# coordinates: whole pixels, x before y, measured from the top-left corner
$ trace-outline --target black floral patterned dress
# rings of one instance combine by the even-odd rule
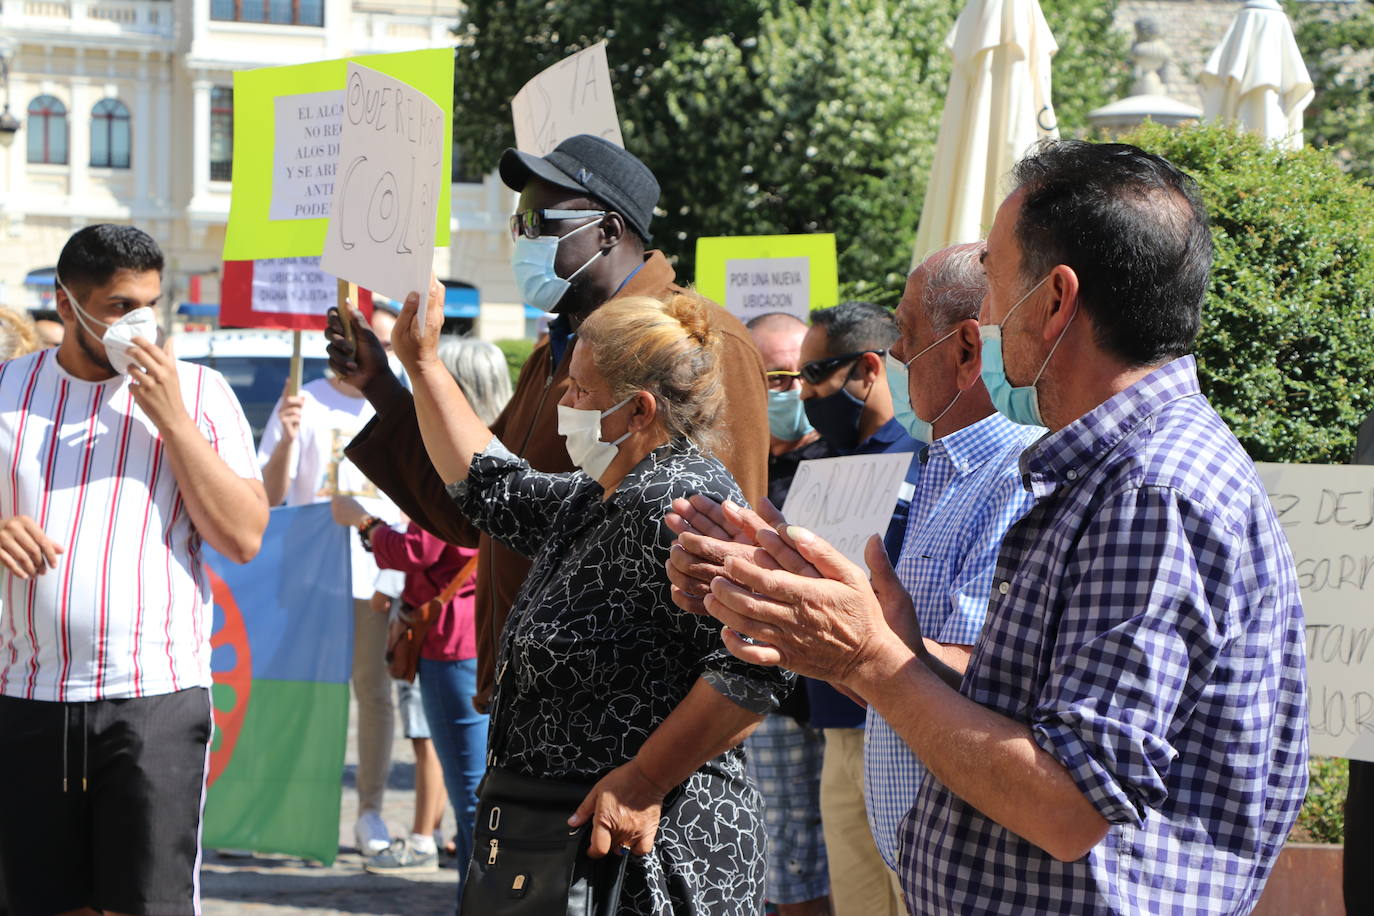
[[[497,695],[489,745],[498,752],[493,764],[535,776],[593,781],[629,761],[700,678],[741,707],[763,714],[775,707],[791,675],[741,662],[724,650],[715,620],[679,611],[672,603],[664,567],[673,537],[662,521],[673,499],[698,493],[743,503],[742,494],[724,466],[684,440],[669,442],[642,460],[605,501],[602,486],[584,474],[537,473],[495,440],[472,462],[468,477],[448,488],[459,508],[481,529],[534,561],[506,623],[497,671]],[[631,858],[620,913],[647,916],[733,916],[762,913],[765,875],[761,799],[746,777],[742,748],[736,747],[700,766],[664,813],[651,855]]]

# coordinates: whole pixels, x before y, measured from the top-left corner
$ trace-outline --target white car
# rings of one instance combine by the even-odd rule
[[[222,373],[236,394],[251,425],[255,441],[259,441],[272,410],[283,391],[288,374],[292,350],[292,332],[283,330],[233,329],[204,332],[188,332],[175,335],[172,348],[176,358],[204,365]],[[302,334],[302,384],[324,377],[328,359],[323,332],[305,330]]]

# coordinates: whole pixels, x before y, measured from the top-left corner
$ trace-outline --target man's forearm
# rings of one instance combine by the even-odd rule
[[[698,680],[684,699],[647,739],[634,760],[643,774],[656,788],[666,792],[685,781],[697,768],[745,739],[762,720],[763,716],[742,708],[725,697],[703,680]]]
[[[926,665],[950,687],[957,690],[962,682],[964,673],[967,669],[972,647],[966,645],[944,644],[928,639],[924,640],[925,653],[922,658]]]
[[[206,543],[234,562],[246,563],[257,554],[268,519],[268,503],[262,485],[255,480],[242,478],[227,465],[188,416],[185,421],[161,432],[171,468],[192,523]]]
[[[378,414],[385,414],[392,410],[405,408],[414,409],[409,407],[411,396],[399,379],[387,368],[383,368],[360,390]]]
[[[1063,765],[1036,744],[1028,727],[965,698],[896,637],[878,653],[877,660],[851,680],[850,686],[872,705],[944,786],[985,815],[1060,860],[1071,861],[1082,857],[1106,835],[1109,825],[1078,788]]]

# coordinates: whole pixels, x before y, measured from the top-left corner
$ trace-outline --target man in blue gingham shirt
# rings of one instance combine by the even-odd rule
[[[1196,184],[1164,160],[1127,145],[1053,140],[1035,149],[1015,167],[1016,189],[998,211],[984,250],[989,292],[982,312],[982,375],[998,411],[1026,424],[1042,421],[1051,432],[1021,457],[1023,481],[1036,503],[1003,539],[984,630],[962,678],[896,614],[890,586],[875,572],[880,601],[858,569],[808,531],[755,535],[780,570],[741,557],[729,560],[704,601],[734,655],[832,680],[866,699],[929,767],[899,839],[903,886],[911,912],[923,914],[1245,914],[1253,908],[1305,795],[1308,748],[1303,619],[1292,555],[1251,461],[1200,391],[1191,350],[1209,277],[1212,239]]]
[[[925,432],[934,439],[921,454],[922,467],[909,512],[897,575],[912,600],[922,633],[946,650],[945,661],[962,672],[984,622],[995,561],[1004,532],[1032,503],[1020,481],[1016,458],[1045,430],[1016,424],[996,412],[976,371],[980,346],[976,320],[986,288],[981,261],[982,243],[955,246],[932,255],[911,273],[895,317],[902,335],[892,355],[907,366],[908,390],[893,395],[909,399],[919,427],[933,418]],[[864,792],[870,831],[886,863],[896,871],[898,824],[914,802],[924,769],[910,749],[873,708],[868,709],[864,732]],[[958,387],[961,367],[972,381],[966,391]]]

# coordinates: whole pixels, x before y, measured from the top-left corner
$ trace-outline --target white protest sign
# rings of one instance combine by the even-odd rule
[[[614,101],[606,51],[606,41],[602,41],[568,57],[541,72],[526,83],[513,98],[511,105],[517,149],[538,156],[544,156],[565,139],[580,134],[593,134],[623,147],[623,140]]]
[[[343,89],[321,92],[279,96],[275,98],[272,191],[269,215],[272,220],[313,219],[329,216],[334,190],[334,177],[340,150],[344,96]]]
[[[424,322],[433,256],[433,239],[441,183],[446,180],[444,159],[444,111],[424,93],[394,78],[349,61],[338,173],[321,266],[328,273],[401,301],[413,290],[422,293],[419,320]]]
[[[301,257],[299,258],[263,259],[253,262],[251,307],[253,311],[306,315],[323,315],[337,302],[337,279],[320,268],[320,257]]]
[[[872,535],[884,536],[893,515],[913,456],[910,452],[861,455],[804,461],[799,464],[782,511],[789,524],[805,527],[827,540],[862,569],[867,569],[864,553],[865,544]]]
[[[772,312],[781,312],[793,315],[804,322],[809,321],[811,283],[810,278],[810,257],[797,257],[750,259],[731,259],[726,262],[726,288],[724,305],[727,311],[747,322],[751,317]]]
[[[1305,613],[1311,750],[1315,754],[1374,761],[1374,466],[1348,466],[1261,464],[1257,467],[1292,549]]]

